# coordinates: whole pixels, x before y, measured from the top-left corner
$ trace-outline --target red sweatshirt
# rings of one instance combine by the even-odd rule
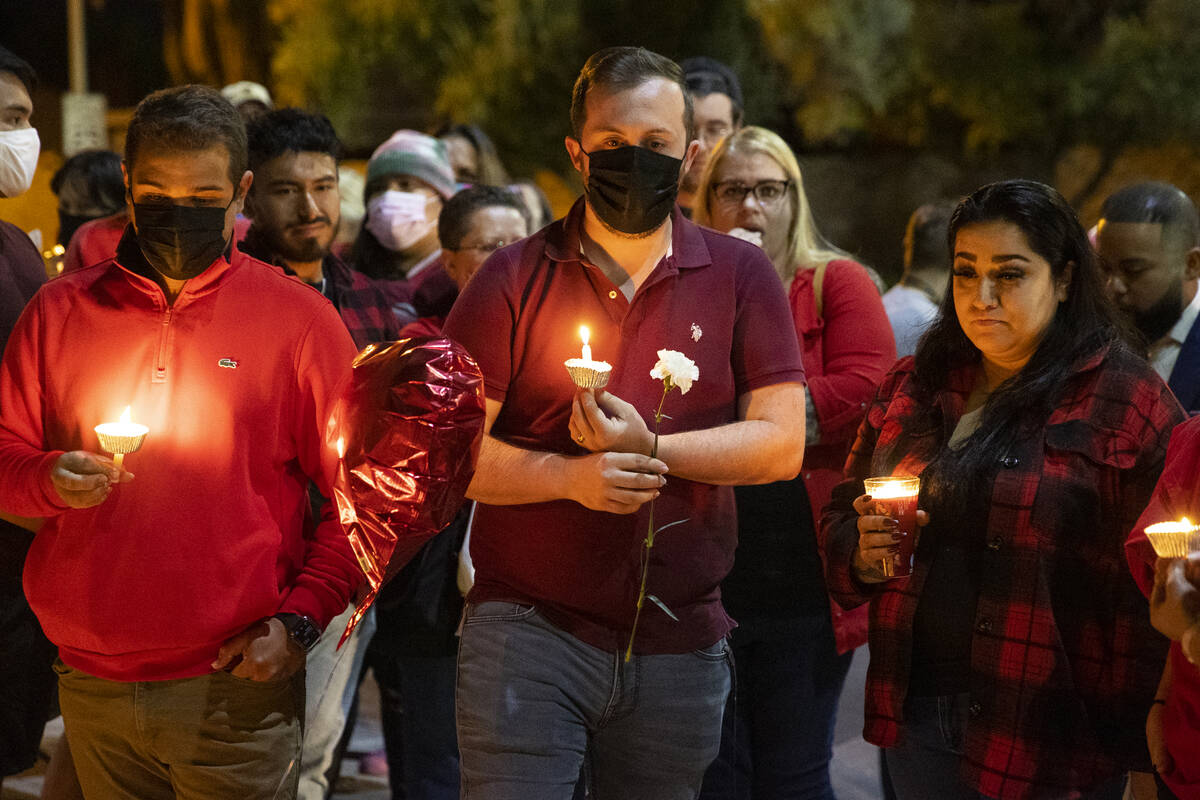
[[[222,641],[280,610],[308,615],[322,626],[345,607],[362,574],[328,504],[319,526],[305,525],[306,491],[310,478],[326,493],[335,458],[323,444],[329,405],[356,352],[337,313],[325,298],[276,269],[233,250],[232,265],[223,258],[188,284],[170,307],[131,238],[125,240],[118,258],[84,268],[47,283],[30,302],[11,336],[0,371],[0,508],[25,516],[49,518],[32,545],[23,575],[26,594],[45,631],[68,665],[112,681],[162,680],[207,674]],[[117,486],[103,504],[87,510],[66,509],[50,482],[50,468],[64,450],[102,452],[93,426],[114,420],[131,405],[133,421],[150,427],[142,449],[124,461],[135,480]]]
[[[1126,544],[1126,553],[1134,578],[1148,598],[1153,592],[1156,555],[1145,533],[1145,527],[1153,523],[1176,520],[1185,516],[1195,521],[1200,516],[1200,417],[1193,417],[1175,428],[1172,433],[1163,470],[1150,501],[1135,525]],[[1162,718],[1165,743],[1174,763],[1173,769],[1160,775],[1179,800],[1195,800],[1200,797],[1200,670],[1187,661],[1177,641],[1170,645],[1169,658],[1173,670],[1172,683],[1166,694]]]

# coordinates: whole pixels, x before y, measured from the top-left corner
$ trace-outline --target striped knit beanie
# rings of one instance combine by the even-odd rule
[[[436,190],[444,199],[448,199],[455,194],[458,188],[448,158],[445,146],[439,139],[411,130],[399,130],[375,150],[367,165],[367,184],[390,175],[409,175],[423,180]]]

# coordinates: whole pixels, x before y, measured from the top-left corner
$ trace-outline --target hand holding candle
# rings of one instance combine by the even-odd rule
[[[883,576],[889,579],[911,576],[917,529],[917,504],[920,481],[915,477],[890,477],[869,478],[864,481],[865,490],[875,508],[875,513],[888,515],[897,520],[899,537],[890,558],[886,558],[879,562]]]
[[[122,469],[124,456],[140,449],[149,430],[146,426],[131,422],[131,407],[127,406],[119,421],[99,424],[94,429],[99,438],[101,447],[107,452],[114,454],[114,465],[118,470]]]
[[[574,358],[566,360],[565,365],[572,379],[577,386],[584,389],[599,389],[606,386],[610,377],[612,368],[610,364],[606,362],[592,360],[592,351],[589,344],[590,332],[587,326],[581,326],[579,331],[582,342],[582,358]]]

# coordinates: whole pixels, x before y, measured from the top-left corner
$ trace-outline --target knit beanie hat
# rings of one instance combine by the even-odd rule
[[[458,189],[444,143],[433,137],[410,130],[399,130],[375,150],[367,164],[367,183],[371,184],[377,179],[390,175],[409,175],[425,181],[447,200],[454,195]]]

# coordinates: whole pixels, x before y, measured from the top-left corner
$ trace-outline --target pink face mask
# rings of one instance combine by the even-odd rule
[[[428,219],[427,210],[430,200],[423,193],[389,190],[371,198],[367,205],[366,228],[383,246],[394,252],[405,251],[422,239],[435,227],[437,221]]]

